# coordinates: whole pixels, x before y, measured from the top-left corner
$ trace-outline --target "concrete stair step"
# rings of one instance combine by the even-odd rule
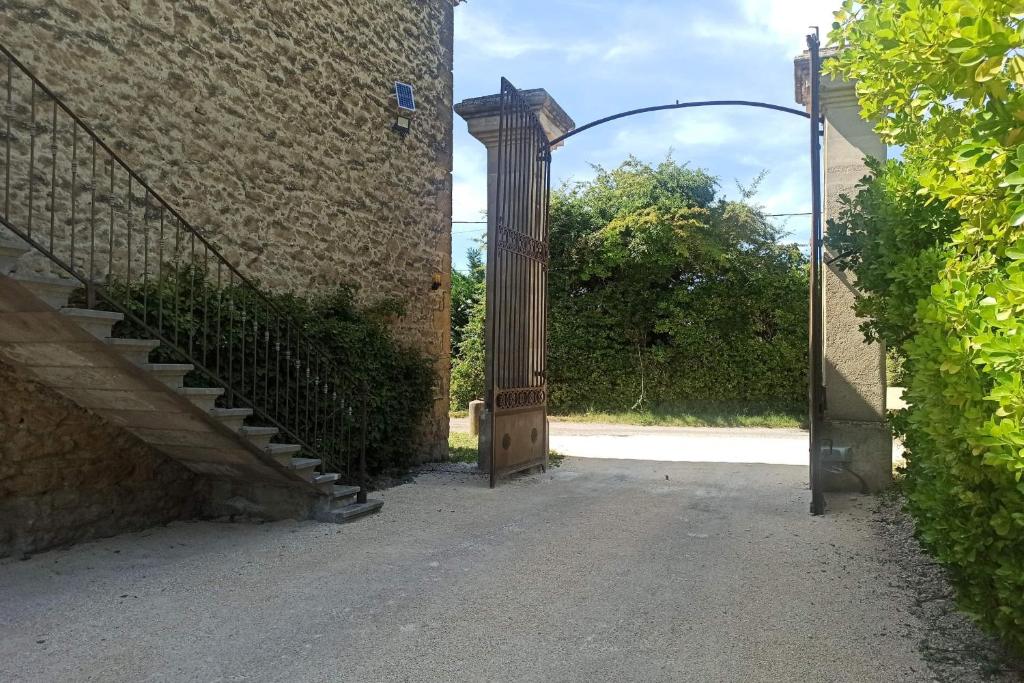
[[[252,416],[254,412],[250,409],[238,408],[220,408],[214,407],[208,411],[211,417],[219,422],[233,431],[237,432],[244,426],[244,420]]]
[[[294,444],[272,444],[266,446],[266,451],[281,464],[286,467],[290,467],[297,454],[301,451],[301,446]]]
[[[271,445],[270,440],[280,432],[277,428],[267,427],[258,427],[242,426],[239,431],[239,434],[250,441],[256,447],[262,449],[266,449]]]
[[[103,340],[131,362],[137,365],[147,365],[149,362],[149,356],[151,352],[160,346],[159,340],[137,339],[126,339],[109,337]]]
[[[111,330],[114,324],[123,320],[125,316],[118,312],[73,308],[62,308],[59,312],[73,320],[89,333],[102,340],[111,337]]]
[[[215,408],[215,403],[217,399],[224,394],[224,389],[220,388],[180,388],[175,391],[185,397],[198,407],[203,410],[208,412]]]
[[[300,477],[312,483],[316,475],[316,469],[320,466],[322,461],[318,459],[300,458],[292,458],[288,467]]]
[[[181,389],[184,385],[184,377],[190,372],[194,370],[194,365],[190,364],[146,364],[141,367],[147,370],[168,387],[172,389]]]
[[[331,511],[328,516],[329,520],[337,523],[348,522],[373,513],[378,511],[383,507],[384,501],[377,499],[370,499],[365,503],[353,503]]]
[[[0,275],[7,275],[13,272],[16,268],[18,260],[24,255],[32,251],[32,247],[13,234],[5,230],[4,234],[0,235]]]
[[[322,493],[328,494],[332,493],[336,483],[340,477],[340,474],[336,473],[326,473],[318,475],[313,479],[312,483],[318,487]]]
[[[354,486],[349,486],[335,485],[331,493],[333,497],[332,504],[332,510],[340,509],[356,502],[356,498],[362,487]]]
[[[45,275],[16,273],[12,276],[23,286],[53,308],[60,309],[66,306],[72,293],[78,289],[85,286],[78,280]]]

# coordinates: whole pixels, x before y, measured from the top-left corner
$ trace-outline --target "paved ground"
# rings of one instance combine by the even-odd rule
[[[560,468],[518,478],[492,492],[470,467],[445,466],[382,494],[387,502],[381,514],[345,527],[293,522],[264,525],[183,523],[0,564],[0,681],[743,681],[932,681],[916,647],[923,631],[885,561],[886,544],[871,516],[872,499],[833,496],[831,515],[814,519],[807,514],[806,468],[793,466],[567,459]]]

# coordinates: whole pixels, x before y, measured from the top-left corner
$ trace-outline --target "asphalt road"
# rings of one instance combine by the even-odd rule
[[[633,461],[568,458],[560,468],[517,478],[491,492],[471,467],[443,466],[409,484],[383,492],[386,505],[379,515],[343,527],[296,521],[264,525],[184,523],[0,563],[0,681],[772,681],[932,681],[917,651],[922,629],[889,573],[887,541],[872,518],[870,498],[832,496],[829,516],[809,517],[805,466]]]

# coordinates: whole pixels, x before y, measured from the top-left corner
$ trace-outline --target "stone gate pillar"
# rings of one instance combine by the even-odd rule
[[[454,106],[456,113],[467,122],[470,134],[485,145],[487,150],[488,188],[487,232],[488,244],[493,244],[497,233],[497,187],[499,163],[498,149],[502,95],[497,94],[466,100]],[[574,128],[575,124],[556,101],[543,89],[519,91],[539,121],[549,141],[556,139]],[[481,415],[479,437],[479,462],[481,469],[490,469],[492,422],[489,406],[490,397],[482,397],[487,406]],[[513,165],[510,170],[513,175],[521,171]],[[524,343],[529,343],[530,336],[524,331]],[[488,354],[491,353],[491,340],[487,340]],[[488,287],[492,284],[489,278]]]
[[[823,482],[826,491],[859,490],[863,484],[871,491],[881,490],[892,482],[892,436],[886,421],[886,354],[883,344],[868,344],[859,328],[863,321],[852,310],[858,296],[854,275],[831,264],[824,269],[824,372],[827,402],[822,444],[853,447],[853,461],[847,468],[825,465]],[[858,182],[869,173],[865,158],[886,159],[886,148],[870,124],[861,117],[854,82],[822,76],[821,101],[825,124],[823,172],[824,176],[824,225],[827,234],[829,220],[837,216],[842,195],[856,195]],[[796,94],[798,103],[809,105],[809,63],[806,54],[796,60]],[[826,261],[838,256],[826,249]]]

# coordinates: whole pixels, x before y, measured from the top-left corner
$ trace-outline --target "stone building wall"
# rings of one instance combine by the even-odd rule
[[[190,517],[202,512],[203,496],[196,495],[197,477],[183,466],[158,453],[125,432],[109,424],[0,361],[0,492],[0,557],[23,554],[75,542],[117,534]]]
[[[424,457],[446,451],[448,405],[453,13],[452,0],[296,0],[288,3],[257,0],[0,0],[0,42],[50,87],[191,223],[204,231],[231,262],[273,289],[306,293],[344,282],[358,284],[364,304],[395,297],[407,304],[407,314],[393,324],[399,339],[434,357],[439,380],[432,419],[425,429]],[[414,84],[419,111],[407,138],[393,132],[393,83],[398,80]]]

